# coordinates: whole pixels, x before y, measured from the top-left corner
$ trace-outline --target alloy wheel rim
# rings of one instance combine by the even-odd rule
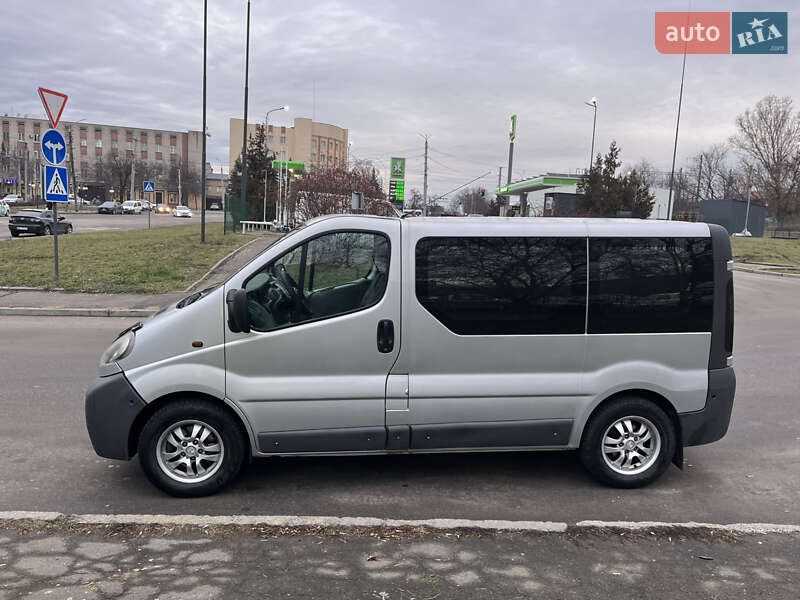
[[[223,461],[225,450],[222,438],[213,427],[199,420],[184,420],[167,427],[159,438],[156,447],[156,456],[158,464],[164,474],[177,482],[195,484],[207,480],[218,471]]]
[[[658,458],[661,448],[661,438],[657,428],[649,419],[639,416],[625,416],[613,422],[606,430],[602,439],[602,453],[606,465],[616,473],[624,475],[635,475],[643,472],[652,466]]]

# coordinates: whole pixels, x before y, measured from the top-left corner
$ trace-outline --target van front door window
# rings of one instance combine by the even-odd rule
[[[292,325],[348,313],[376,304],[382,297],[386,287],[389,264],[389,242],[383,235],[365,232],[337,232],[321,236],[293,249],[268,265],[249,280],[244,287],[247,293],[251,328],[260,331],[268,331]]]

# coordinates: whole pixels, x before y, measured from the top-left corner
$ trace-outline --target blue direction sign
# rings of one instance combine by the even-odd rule
[[[143,181],[143,193],[154,193],[155,191],[155,186],[153,181]]]
[[[67,168],[47,165],[45,167],[45,200],[48,202],[68,202],[68,187]]]
[[[47,161],[53,165],[60,165],[64,160],[66,156],[66,143],[62,134],[58,130],[52,129],[48,129],[41,138],[41,148],[42,154]]]

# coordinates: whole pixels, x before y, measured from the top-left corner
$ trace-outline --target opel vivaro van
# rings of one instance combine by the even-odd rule
[[[614,219],[389,218],[360,216],[333,216],[316,219],[280,239],[220,287],[195,293],[122,332],[102,356],[99,375],[86,395],[86,423],[97,454],[122,461],[137,454],[148,479],[171,495],[194,496],[212,493],[230,483],[250,457],[377,453],[577,449],[584,465],[600,481],[623,488],[651,483],[673,463],[681,467],[683,447],[718,441],[727,431],[734,397],[732,256],[729,238],[722,227],[701,223]]]

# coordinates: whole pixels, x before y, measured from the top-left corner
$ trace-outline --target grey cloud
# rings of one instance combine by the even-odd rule
[[[252,6],[250,120],[261,120],[265,109],[288,102],[293,108],[289,114],[273,114],[274,122],[289,124],[295,116],[312,116],[350,129],[354,156],[373,159],[385,172],[390,155],[409,156],[408,187],[422,186],[422,133],[431,134],[430,185],[439,194],[489,169],[493,171],[482,183],[491,189],[497,180],[496,167],[507,163],[507,118],[512,112],[519,115],[514,176],[579,169],[588,163],[592,114],[582,102],[593,95],[599,98],[596,150],[602,150],[616,138],[628,163],[645,157],[666,170],[671,160],[681,57],[658,55],[653,45],[653,13],[657,10],[686,11],[685,2],[553,2],[504,1],[308,2],[304,4],[254,1]],[[183,130],[201,128],[202,3],[198,0],[172,2],[87,0],[68,3],[51,0],[5,5],[6,34],[0,90],[0,111],[43,115],[35,90],[40,84],[71,94],[64,118]],[[701,148],[730,136],[735,116],[767,93],[798,96],[797,59],[791,47],[787,56],[688,56],[678,164]],[[227,161],[228,118],[241,116],[243,104],[245,1],[209,0],[209,159]],[[752,10],[756,3],[708,1],[702,10]],[[800,27],[800,20],[790,11],[789,29]]]

